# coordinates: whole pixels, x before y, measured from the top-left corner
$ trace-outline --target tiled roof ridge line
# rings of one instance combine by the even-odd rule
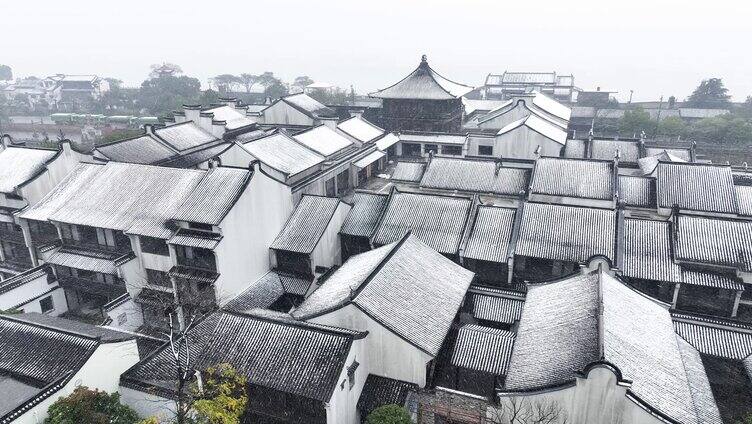
[[[40,323],[27,321],[19,318],[17,318],[12,315],[0,314],[0,320],[4,320],[11,321],[18,324],[30,326],[43,329],[49,331],[70,335],[83,338],[92,341],[99,343],[101,342],[101,336],[94,336],[78,332],[74,330],[66,329],[62,329],[55,327],[51,327]]]
[[[243,318],[247,318],[293,327],[350,338],[353,339],[360,339],[364,338],[368,335],[369,331],[358,331],[345,328],[318,324],[313,325],[304,320],[298,320],[292,317],[288,320],[282,319],[276,319],[273,317],[260,315],[233,310],[227,310],[223,309],[221,312],[228,315]]]
[[[33,407],[37,405],[64,387],[68,383],[75,373],[74,370],[69,370],[61,377],[45,386],[38,392],[25,400],[18,406],[0,418],[0,424],[8,424],[10,423]],[[88,355],[86,359],[88,361]]]

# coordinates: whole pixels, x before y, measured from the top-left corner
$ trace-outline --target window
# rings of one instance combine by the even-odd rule
[[[86,226],[78,226],[77,228],[78,230],[79,240],[84,243],[91,244],[101,244],[97,233],[97,229],[92,227]]]
[[[148,284],[170,288],[172,288],[172,284],[170,279],[167,273],[162,271],[150,269],[146,268],[146,275]]]
[[[72,277],[73,275],[71,269],[68,267],[57,265],[55,265],[55,269],[57,273],[58,277]]]
[[[342,194],[348,190],[349,188],[350,175],[349,170],[345,170],[340,173],[337,177],[337,193],[338,195]]]
[[[462,146],[442,146],[442,154],[447,155],[456,155],[458,156],[462,154]]]
[[[335,178],[333,177],[329,179],[325,182],[326,197],[335,197],[336,195],[335,182]]]
[[[431,153],[435,154],[438,153],[438,145],[434,144],[425,144],[424,147],[424,152],[427,154]]]
[[[420,144],[410,143],[402,143],[402,155],[405,156],[420,156],[421,154],[421,146]]]
[[[53,301],[52,296],[48,296],[40,300],[40,306],[42,313],[46,313],[51,311],[54,310],[54,305]]]
[[[353,363],[347,368],[347,372],[349,384],[349,388],[350,390],[354,387],[355,383],[355,381],[356,371],[359,366],[359,362],[356,361],[358,360],[353,360]]]
[[[116,247],[130,250],[131,246],[129,237],[122,232],[120,231],[114,231],[114,243]]]
[[[141,250],[145,253],[147,253],[165,256],[169,256],[169,250],[167,244],[164,240],[156,238],[140,236],[140,240]]]
[[[480,145],[482,146],[478,146],[478,153],[479,155],[492,156],[493,154],[493,146],[486,146]]]
[[[209,224],[197,223],[192,223],[194,222],[190,223],[189,222],[189,227],[193,229],[203,230],[208,231],[213,231],[213,226]]]
[[[73,235],[72,226],[67,224],[60,224],[60,230],[62,237],[63,240],[73,240]]]

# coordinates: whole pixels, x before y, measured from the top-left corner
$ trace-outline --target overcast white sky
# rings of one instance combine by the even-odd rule
[[[425,52],[433,68],[450,79],[478,87],[488,73],[500,73],[505,70],[548,71],[574,75],[576,85],[589,89],[598,86],[620,92],[616,97],[625,100],[632,88],[635,100],[649,100],[671,95],[683,100],[704,77],[721,77],[736,101],[752,94],[752,56],[749,45],[752,40],[752,2],[741,0],[688,1],[662,0],[571,0],[567,1],[435,0],[318,1],[290,0],[252,1],[196,0],[63,1],[7,0],[0,5],[0,62],[11,66],[16,76],[62,73],[91,73],[119,78],[134,86],[146,78],[151,63],[166,61],[180,64],[186,74],[199,78],[204,85],[214,74],[271,71],[289,81],[300,74],[346,87],[352,84],[360,94],[390,85],[411,71]]]

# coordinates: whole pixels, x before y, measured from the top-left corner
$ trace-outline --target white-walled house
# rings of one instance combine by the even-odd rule
[[[567,141],[567,131],[547,120],[532,114],[511,123],[499,130],[496,136],[494,147],[494,155],[508,158],[533,159],[537,156],[559,156]]]
[[[431,377],[434,361],[455,319],[474,274],[444,257],[408,233],[397,242],[351,257],[322,283],[302,304],[291,313],[294,318],[312,323],[341,327],[369,333],[365,339],[367,356],[360,361],[364,375],[372,374],[425,386]]]
[[[32,254],[26,247],[26,241],[19,223],[13,214],[35,204],[59,183],[85,156],[73,150],[69,141],[62,141],[58,150],[0,145],[0,282],[36,265],[32,258]],[[34,237],[39,241],[51,238],[41,233],[50,228],[35,228]]]
[[[618,422],[626,424],[649,423],[720,423],[721,419],[698,351],[675,332],[668,305],[642,295],[613,276],[601,263],[599,269],[592,264],[581,273],[561,280],[530,285],[511,353],[503,386],[498,393],[502,402],[516,399],[534,403],[554,402],[564,410],[572,422],[593,423]]]
[[[76,387],[83,386],[108,392],[118,391],[120,375],[139,361],[139,353],[135,337],[131,334],[34,313],[0,316],[0,343],[2,350],[0,357],[0,390],[3,394],[0,403],[0,424],[39,424],[46,418],[49,406],[61,397],[70,395]]]
[[[526,117],[532,114],[544,119],[554,124],[562,129],[566,130],[571,116],[571,109],[556,101],[540,93],[534,93],[531,95],[514,97],[501,106],[478,118],[477,123],[477,127],[482,130],[498,130],[513,122]]]
[[[357,402],[367,377],[363,362],[368,354],[363,332],[297,321],[283,313],[255,309],[244,313],[221,311],[208,316],[195,327],[191,335],[193,360],[198,371],[222,363],[228,363],[247,378],[251,393],[246,411],[247,417],[253,421],[267,421],[296,423],[327,424],[358,423]],[[119,389],[123,402],[135,409],[142,416],[171,417],[174,409],[175,379],[174,360],[167,344],[122,375]]]
[[[282,125],[313,126],[328,122],[336,125],[338,117],[335,111],[303,93],[299,93],[281,97],[262,111],[262,119],[264,124]]]
[[[175,289],[195,296],[212,304],[224,302],[244,289],[247,284],[265,274],[270,268],[268,248],[284,224],[293,207],[290,188],[268,177],[255,166],[251,169],[220,167],[206,171],[120,163],[109,163],[105,165],[81,164],[41,202],[17,215],[29,229],[37,222],[51,222],[57,227],[62,245],[43,253],[39,260],[54,265],[58,282],[66,289],[68,307],[84,315],[109,315],[116,324],[131,328],[132,324],[117,318],[123,311],[111,311],[113,300],[120,307],[124,292],[139,304],[145,315],[144,324],[160,326],[163,319],[161,301],[171,301]]]
[[[68,310],[68,306],[63,288],[58,283],[51,266],[44,264],[26,271],[0,282],[0,311],[29,312],[36,312],[56,316],[63,314]]]
[[[335,197],[327,197],[308,195],[304,194],[282,230],[270,246],[272,253],[272,264],[275,269],[304,277],[311,277],[321,274],[333,266],[341,264],[341,247],[338,233],[344,221],[352,206]]]

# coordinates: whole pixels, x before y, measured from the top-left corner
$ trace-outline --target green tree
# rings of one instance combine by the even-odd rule
[[[306,76],[298,76],[300,77],[296,77],[294,81],[294,85],[302,87],[305,87],[315,82],[310,77]]]
[[[619,130],[620,134],[631,135],[635,134],[639,136],[643,131],[647,134],[651,134],[655,129],[655,121],[651,120],[649,113],[641,108],[639,107],[635,109],[625,111],[624,115],[619,122]]]
[[[100,145],[139,136],[144,133],[141,129],[121,129],[119,130],[115,130],[103,135],[100,139],[95,142],[96,146]]]
[[[162,76],[146,80],[142,84],[137,97],[139,106],[156,115],[163,115],[168,113],[173,110],[180,108],[184,104],[193,104],[198,102],[201,94],[201,85],[198,79],[186,76],[182,76],[162,75]]]
[[[218,103],[220,98],[220,94],[219,92],[209,89],[202,92],[201,96],[198,103],[202,105],[208,105]]]
[[[659,123],[658,126],[657,134],[660,135],[672,137],[681,136],[685,135],[686,131],[686,125],[680,117],[676,116],[673,116],[662,119]]]
[[[79,423],[96,424],[132,424],[138,421],[139,417],[132,409],[120,403],[120,395],[116,393],[110,394],[97,390],[92,390],[82,386],[76,388],[69,396],[60,398],[51,405],[48,410],[48,416],[44,424],[75,424]]]
[[[741,420],[736,422],[735,424],[752,424],[752,414],[750,414],[746,416]]]
[[[259,77],[255,75],[248,73],[241,73],[238,77],[238,82],[244,86],[246,93],[250,93],[252,87],[257,81]]]
[[[288,91],[287,87],[283,84],[281,80],[275,77],[272,72],[265,72],[259,76],[258,82],[265,86],[265,96],[275,99],[287,95]]]
[[[246,378],[238,374],[230,364],[220,364],[209,368],[203,374],[204,383],[201,389],[195,383],[192,389],[195,399],[193,403],[196,424],[239,424],[246,407],[248,399]]]
[[[390,405],[383,405],[373,410],[368,416],[366,420],[366,424],[410,424],[412,423],[410,415],[404,407],[394,404]]]
[[[722,79],[718,78],[710,78],[706,80],[703,80],[700,84],[688,98],[687,100],[687,104],[694,107],[715,108],[725,108],[730,106],[730,96],[727,89],[723,85]]]
[[[13,79],[13,75],[11,67],[7,65],[4,65],[0,64],[0,80],[11,80]]]
[[[212,82],[219,92],[220,94],[224,95],[230,91],[231,91],[232,84],[240,82],[238,78],[234,75],[230,74],[220,74],[211,79]]]

